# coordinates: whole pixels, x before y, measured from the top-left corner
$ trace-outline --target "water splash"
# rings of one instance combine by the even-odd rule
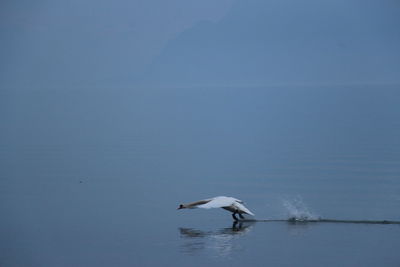
[[[320,217],[309,209],[300,196],[290,199],[283,199],[282,202],[284,207],[285,207],[288,214],[288,220],[299,221],[315,220],[320,219]]]

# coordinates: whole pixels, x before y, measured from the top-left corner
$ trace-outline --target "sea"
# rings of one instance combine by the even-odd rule
[[[400,224],[367,223],[373,221],[400,221],[400,86],[395,84],[304,84],[298,85],[241,86],[91,87],[8,88],[0,90],[0,266],[10,267],[97,266],[293,266],[302,267],[323,266],[400,267]],[[215,196],[231,196],[242,200],[255,216],[245,216],[250,220],[234,223],[230,213],[222,209],[203,209],[177,210],[178,205]],[[321,218],[334,221],[318,222]],[[333,220],[349,221],[339,223]]]

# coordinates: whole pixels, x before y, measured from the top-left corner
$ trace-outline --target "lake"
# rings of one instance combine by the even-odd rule
[[[231,196],[244,200],[247,207],[256,214],[256,219],[286,219],[293,216],[350,220],[400,220],[400,87],[396,85],[310,85],[306,86],[149,88],[89,88],[5,89],[0,92],[0,213],[0,266],[308,266],[400,266],[400,226],[380,224],[259,222],[233,223],[230,214],[224,210],[176,210],[179,204],[221,195]]]

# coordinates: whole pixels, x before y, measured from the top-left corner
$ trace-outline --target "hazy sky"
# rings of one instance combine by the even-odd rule
[[[11,1],[5,0],[0,5],[0,36],[2,43],[0,68],[1,68],[0,84],[5,86],[24,85],[86,85],[129,80],[148,65],[161,50],[168,40],[199,21],[204,20],[217,21],[226,13],[231,4],[232,0],[220,0],[216,1],[208,0],[180,0],[164,1],[160,0],[78,1],[48,1],[44,0],[32,1]]]
[[[0,85],[8,87],[26,87],[116,86],[131,87],[144,75],[144,82],[162,84],[222,84],[227,85],[293,83],[398,83],[400,75],[400,3],[396,0],[334,0],[281,1],[241,0],[199,0],[102,1],[53,1],[39,0],[35,1],[3,1],[0,10],[0,37],[2,41]]]
[[[199,23],[186,31],[170,42],[161,55],[154,63],[148,77],[148,81],[156,81],[160,84],[174,84],[189,85],[193,84],[235,86],[286,84],[309,84],[398,83],[400,75],[400,5],[398,1],[386,0],[382,1],[372,0],[365,1],[349,0],[322,1],[318,0],[297,1],[289,0],[272,1],[253,0],[249,1],[235,1],[231,9],[223,19],[215,23]]]

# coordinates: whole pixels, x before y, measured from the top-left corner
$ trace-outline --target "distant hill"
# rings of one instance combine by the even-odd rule
[[[218,23],[204,22],[199,23],[179,35],[169,43],[147,71],[143,78],[143,82],[157,85],[168,84],[174,85],[197,84],[204,85],[209,84],[224,85],[239,84],[310,83],[383,82],[398,82],[400,75],[400,19],[399,14],[400,6],[396,0],[334,0],[329,1],[315,0],[302,1],[292,0],[238,0],[226,17]]]

